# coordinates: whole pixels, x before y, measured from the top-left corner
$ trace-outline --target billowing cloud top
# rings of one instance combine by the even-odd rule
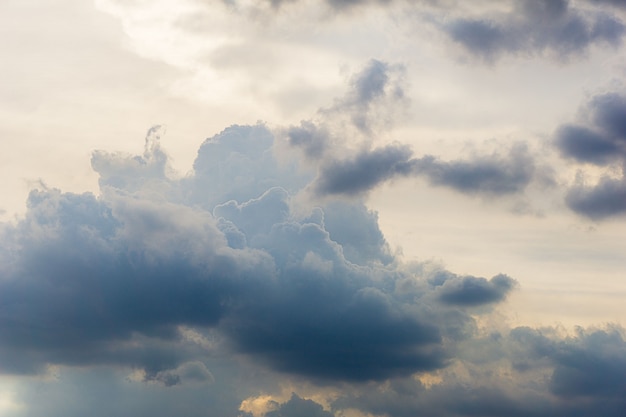
[[[179,326],[215,329],[227,344],[277,370],[322,380],[373,380],[446,367],[451,341],[459,338],[458,330],[472,322],[463,308],[502,301],[515,282],[504,275],[492,278],[456,277],[442,271],[430,282],[395,266],[374,215],[359,201],[333,201],[296,214],[291,201],[307,179],[291,165],[280,165],[274,156],[272,134],[263,126],[233,126],[201,145],[192,175],[176,181],[165,176],[166,157],[159,145],[156,128],[149,132],[144,156],[129,157],[95,152],[92,165],[101,174],[102,195],[63,193],[57,190],[32,191],[27,216],[16,225],[4,227],[1,331],[5,336],[0,347],[0,361],[5,372],[38,373],[51,364],[74,365],[116,364],[143,368],[149,377],[167,371],[203,355],[184,341]],[[398,292],[398,284],[415,280],[414,290]],[[453,321],[447,315],[456,311]]]

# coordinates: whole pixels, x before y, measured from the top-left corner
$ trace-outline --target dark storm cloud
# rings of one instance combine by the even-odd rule
[[[511,11],[506,14],[494,14],[490,16],[469,19],[465,18],[456,19],[444,25],[443,29],[452,39],[471,53],[487,60],[493,60],[505,54],[521,54],[550,53],[562,58],[581,53],[595,44],[619,45],[626,29],[622,22],[611,14],[595,11],[583,11],[573,7],[568,0],[524,0],[513,3]]]
[[[622,172],[621,178],[602,177],[595,185],[587,185],[580,181],[570,188],[566,196],[566,202],[573,211],[592,219],[598,220],[626,213],[626,179],[624,170],[626,165],[626,99],[623,95],[614,93],[609,93],[593,97],[582,109],[580,124],[566,124],[558,128],[555,134],[554,144],[563,156],[582,163],[588,163],[599,166],[619,165]]]

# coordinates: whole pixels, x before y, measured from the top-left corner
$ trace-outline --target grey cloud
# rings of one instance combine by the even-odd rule
[[[397,378],[382,385],[373,385],[343,394],[330,405],[337,410],[354,408],[377,415],[404,417],[423,414],[436,417],[457,416],[492,416],[579,417],[599,414],[614,417],[621,416],[626,405],[625,395],[626,381],[624,370],[626,363],[626,343],[623,329],[614,327],[603,330],[578,330],[575,335],[565,337],[553,328],[534,329],[520,326],[505,333],[492,333],[483,337],[468,339],[457,351],[457,364],[470,375],[464,380],[463,371],[444,375],[440,381],[428,386],[413,378]]]
[[[475,306],[502,301],[517,284],[515,280],[503,274],[497,275],[488,280],[471,276],[467,276],[461,277],[448,274],[440,274],[430,280],[438,286],[436,293],[442,302],[449,304],[464,306]]]
[[[463,18],[454,20],[444,25],[443,29],[451,39],[461,45],[471,53],[487,60],[494,60],[505,54],[534,53],[550,53],[562,58],[578,54],[599,43],[614,45],[620,44],[625,31],[625,26],[619,19],[607,13],[596,11],[583,11],[571,6],[568,0],[525,0],[516,3],[509,13],[487,17],[468,19]]]
[[[429,155],[417,158],[407,145],[393,144],[375,148],[371,148],[370,139],[373,113],[382,113],[404,96],[400,81],[392,82],[393,66],[374,60],[353,78],[351,90],[331,108],[321,110],[322,118],[319,122],[304,121],[298,126],[292,126],[278,133],[293,147],[302,150],[307,158],[318,165],[318,172],[311,188],[317,196],[334,195],[361,196],[386,181],[403,177],[426,177],[432,185],[448,187],[466,194],[476,194],[486,196],[496,196],[523,192],[534,179],[547,179],[549,175],[536,167],[535,162],[526,147],[518,145],[513,146],[506,158],[498,154],[446,162]],[[350,132],[332,130],[331,118],[341,118],[341,114],[347,114],[360,133],[363,144],[359,151],[346,152],[343,136]]]
[[[626,123],[623,116],[626,112],[626,97],[615,93],[609,93],[593,97],[584,108],[583,113],[586,117],[588,126],[568,124],[561,126],[556,133],[555,144],[564,156],[573,158],[581,162],[586,162],[598,165],[605,165],[615,161],[626,159]]]
[[[588,106],[592,114],[593,121],[595,125],[601,128],[612,138],[617,141],[626,142],[626,122],[624,115],[626,112],[626,97],[622,95],[614,93],[606,93],[608,94],[599,95],[593,98]]]
[[[151,165],[168,166],[157,143],[149,145],[143,157],[97,154],[103,191],[99,197],[48,190],[31,193],[27,216],[17,224],[4,226],[0,288],[0,329],[5,337],[0,342],[0,363],[5,373],[40,373],[48,364],[92,366],[101,365],[142,368],[147,379],[170,387],[186,383],[185,363],[195,362],[210,354],[184,338],[179,326],[214,330],[222,336],[225,344],[268,368],[322,382],[376,380],[441,368],[448,364],[448,341],[471,335],[471,317],[454,305],[439,305],[423,294],[407,299],[395,290],[396,283],[409,274],[396,268],[374,214],[360,202],[328,202],[312,209],[309,215],[297,215],[291,211],[289,186],[297,192],[295,166],[278,164],[273,153],[273,139],[263,127],[234,126],[201,145],[192,173],[183,179],[173,179]],[[390,160],[409,153],[402,148],[390,148],[379,155]],[[249,162],[241,176],[226,175],[245,161]],[[120,177],[136,178],[139,169],[141,181],[132,182]],[[120,181],[109,180],[119,175]]]
[[[595,186],[576,185],[569,190],[566,196],[566,202],[571,209],[576,212],[592,219],[599,220],[626,213],[626,180],[620,179],[602,178]]]
[[[328,144],[329,133],[323,127],[319,127],[311,121],[304,121],[298,126],[293,126],[287,129],[286,134],[290,145],[303,149],[307,156],[312,159],[319,159],[324,153]]]
[[[598,165],[605,165],[620,158],[620,148],[616,143],[603,135],[586,127],[573,125],[565,125],[560,127],[556,134],[556,145],[564,156],[570,157],[582,162],[592,163]]]
[[[13,372],[34,372],[47,363],[86,364],[109,363],[133,364],[158,369],[158,364],[140,363],[151,358],[149,346],[163,346],[152,352],[169,366],[174,365],[172,353],[178,351],[184,360],[184,347],[171,346],[178,338],[176,326],[180,324],[207,326],[216,325],[222,313],[221,299],[229,294],[234,270],[245,271],[247,255],[231,253],[211,219],[191,209],[123,198],[105,202],[90,195],[64,194],[54,190],[30,194],[28,216],[2,238],[19,249],[11,254],[2,271],[0,302],[2,309],[0,324],[4,337],[0,347],[0,361],[4,369],[14,367]],[[130,348],[123,342],[138,341],[137,348]],[[27,359],[20,368],[20,356]],[[146,345],[137,340],[143,336]],[[265,268],[256,265],[259,272]]]
[[[68,370],[131,369],[143,371],[148,401],[143,408],[130,408],[134,415],[205,415],[208,410],[219,416],[236,413],[238,395],[253,395],[223,375],[240,374],[240,381],[265,372],[274,382],[278,372],[291,375],[295,380],[333,386],[339,394],[332,401],[333,413],[349,407],[394,417],[416,415],[590,415],[594,409],[612,417],[624,410],[624,341],[618,332],[586,333],[567,339],[524,330],[481,337],[475,318],[476,308],[503,301],[516,283],[504,274],[491,279],[440,272],[436,277],[404,267],[390,253],[375,214],[360,201],[324,199],[294,203],[299,192],[324,184],[341,194],[357,194],[397,176],[422,175],[434,182],[467,192],[492,194],[521,191],[536,169],[519,149],[509,156],[443,163],[432,158],[416,159],[408,148],[396,145],[359,153],[353,159],[334,160],[322,166],[316,179],[297,170],[298,160],[278,161],[272,134],[263,126],[233,126],[201,144],[192,172],[180,180],[167,175],[167,158],[152,130],[143,156],[96,153],[91,163],[100,175],[100,196],[47,190],[31,192],[25,217],[0,229],[0,369],[2,373],[40,374],[51,364]],[[327,415],[319,405],[295,395],[286,404],[276,404],[275,415]],[[84,415],[82,403],[69,411],[71,400],[43,412],[32,394],[24,415]],[[185,329],[216,334],[220,342],[215,350],[186,336]],[[417,378],[433,371],[443,379],[428,387]],[[467,366],[474,384],[465,383],[452,367]],[[230,383],[214,389],[206,390],[206,385],[221,377]],[[184,396],[193,391],[192,411],[185,410],[187,403],[172,391]],[[604,391],[593,390],[582,378],[586,372]],[[608,375],[608,382],[600,381],[601,373],[590,370],[593,363]],[[548,378],[531,379],[530,374],[547,370]],[[365,90],[377,91],[377,80],[369,80]],[[234,367],[213,372],[224,360]],[[461,174],[473,178],[468,185],[457,179]],[[500,377],[510,371],[519,380]],[[255,392],[267,386],[255,380]],[[82,380],[96,393],[93,381]],[[505,176],[504,185],[492,178]],[[118,392],[128,406],[134,403]]]
[[[321,166],[314,187],[315,191],[320,195],[342,194],[347,195],[359,195],[367,192],[384,182],[399,177],[426,177],[432,185],[448,187],[463,193],[473,195],[497,196],[522,192],[538,175],[534,161],[525,149],[517,147],[513,149],[507,159],[497,155],[476,158],[472,160],[441,161],[431,155],[413,159],[413,153],[407,146],[389,145],[385,147],[362,152],[351,159],[331,161]]]
[[[148,381],[155,381],[163,384],[164,386],[169,387],[182,384],[197,383],[210,383],[214,382],[214,377],[204,363],[200,361],[190,361],[183,364],[174,369],[170,369],[146,375],[145,380]]]
[[[588,0],[590,4],[608,5],[616,7],[626,8],[626,4],[621,0]]]
[[[621,334],[616,331],[596,331],[586,334],[582,334],[575,343],[559,343],[554,359],[557,365],[551,379],[551,389],[556,395],[567,398],[583,398],[591,396],[624,403],[626,395],[626,344]]]
[[[385,117],[390,119],[394,115],[389,113],[390,109],[394,109],[396,105],[406,102],[404,91],[404,82],[403,78],[404,70],[401,66],[388,64],[377,60],[372,60],[361,72],[357,74],[352,82],[352,91],[330,111],[336,111],[338,107],[350,109],[353,122],[358,129],[365,132],[370,132],[374,124],[378,122],[378,118],[383,117],[382,123],[386,122]]]
[[[185,394],[228,373],[226,369],[213,376],[216,363],[243,355],[265,372],[281,372],[309,382],[334,385],[338,393],[331,405],[333,412],[350,408],[397,417],[426,413],[434,416],[493,415],[576,416],[598,410],[611,417],[623,410],[624,340],[615,332],[581,334],[575,339],[549,338],[533,330],[482,338],[469,311],[504,300],[516,283],[504,274],[488,279],[444,272],[430,276],[398,267],[378,226],[376,216],[360,202],[330,201],[311,208],[309,214],[293,212],[289,187],[280,187],[282,175],[291,176],[290,166],[278,167],[270,141],[262,144],[255,135],[267,136],[264,127],[233,127],[202,145],[193,173],[182,179],[151,182],[146,174],[144,188],[128,181],[105,182],[100,197],[47,190],[31,193],[27,216],[16,224],[3,225],[0,272],[0,364],[3,373],[39,373],[49,364],[90,369],[94,367],[143,369],[144,381],[163,390],[161,395],[178,405],[165,388]],[[271,411],[277,415],[326,415],[321,406],[296,395]],[[241,161],[207,156],[207,148],[220,155],[228,155],[229,137],[233,138],[233,152],[251,160],[243,180],[222,174]],[[221,341],[219,355],[186,337],[180,326],[217,333]],[[236,413],[235,386],[226,386],[231,392],[201,393],[217,401],[221,415]],[[479,384],[465,385],[449,366],[467,363]],[[510,390],[498,369],[504,362],[519,379],[519,390]],[[428,389],[414,376],[434,371],[444,378]],[[176,407],[155,410],[146,405],[136,415],[165,415]],[[124,166],[132,157],[109,154],[110,166]],[[535,370],[547,370],[549,378],[524,382]],[[602,388],[601,392],[585,382],[586,374]],[[193,407],[211,407],[195,398]],[[102,173],[107,179],[116,172],[113,168]],[[70,415],[79,411],[56,406]],[[148,151],[143,160],[154,160]],[[211,196],[202,201],[203,190]],[[599,380],[605,371],[609,380]]]
[[[621,178],[602,177],[595,185],[586,185],[580,181],[570,187],[566,195],[566,203],[573,211],[592,219],[598,220],[626,213],[626,179],[624,169],[626,165],[626,124],[623,116],[626,112],[626,98],[622,95],[614,93],[608,93],[593,97],[583,108],[580,124],[566,124],[558,128],[555,134],[554,144],[563,156],[584,163],[589,163],[599,166],[607,166],[613,164],[619,164],[622,171]]]
[[[323,218],[324,227],[328,231],[330,239],[341,245],[343,254],[348,261],[358,264],[366,264],[372,262],[390,263],[395,260],[379,226],[377,213],[368,209],[363,203],[357,202],[332,201],[324,205]]]
[[[318,194],[338,194],[355,195],[368,191],[379,184],[394,177],[412,175],[413,165],[411,160],[412,152],[407,146],[390,145],[385,147],[366,152],[361,152],[352,159],[341,161],[331,161],[320,168],[319,175],[315,189]]]
[[[402,113],[402,108],[408,103],[405,94],[404,66],[395,65],[373,59],[360,71],[353,76],[350,82],[350,88],[344,96],[337,99],[332,107],[319,110],[321,115],[330,121],[339,117],[348,116],[351,123],[362,134],[369,136],[378,129],[386,127],[397,115]]]
[[[494,154],[490,157],[483,157],[468,161],[460,160],[448,162],[438,161],[435,157],[427,156],[415,161],[415,173],[426,176],[432,184],[448,187],[467,194],[481,194],[493,195],[508,194],[520,192],[532,181],[535,174],[535,165],[533,160],[523,147],[514,147],[507,159]]]

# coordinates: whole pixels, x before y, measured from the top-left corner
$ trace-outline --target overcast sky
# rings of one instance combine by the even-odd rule
[[[626,3],[620,0],[522,0],[518,1],[392,0],[3,0],[0,6],[0,138],[0,222],[0,415],[12,417],[136,416],[303,417],[622,416],[626,406],[626,294]]]

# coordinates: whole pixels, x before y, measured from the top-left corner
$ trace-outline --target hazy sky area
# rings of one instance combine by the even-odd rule
[[[1,0],[0,5],[0,176],[0,416],[5,417],[383,417],[623,417],[626,409],[626,37],[626,3],[622,0]]]

